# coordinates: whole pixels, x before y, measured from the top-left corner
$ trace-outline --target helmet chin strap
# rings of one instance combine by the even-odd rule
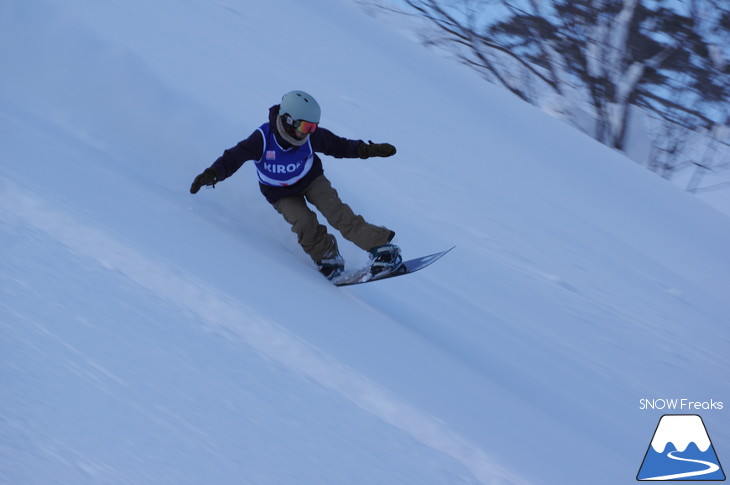
[[[282,116],[276,116],[276,127],[278,132],[282,137],[286,141],[291,144],[295,146],[301,146],[305,144],[309,137],[308,133],[303,139],[298,139],[289,135],[286,131],[281,120]]]

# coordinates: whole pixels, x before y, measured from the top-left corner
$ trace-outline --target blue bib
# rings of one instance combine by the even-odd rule
[[[292,185],[301,180],[312,168],[314,161],[314,153],[311,146],[311,142],[308,138],[306,143],[299,147],[295,146],[285,150],[279,145],[274,132],[269,123],[265,123],[258,128],[264,139],[264,148],[262,158],[255,163],[259,179],[262,184],[270,186],[287,186]]]

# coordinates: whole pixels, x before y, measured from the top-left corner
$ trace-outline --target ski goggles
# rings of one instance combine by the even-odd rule
[[[302,133],[311,133],[315,131],[318,126],[318,123],[301,120],[295,120],[287,114],[285,117],[286,122],[297,130]]]
[[[294,120],[293,125],[299,132],[304,133],[311,133],[315,131],[318,127],[318,123],[316,123],[300,120]]]

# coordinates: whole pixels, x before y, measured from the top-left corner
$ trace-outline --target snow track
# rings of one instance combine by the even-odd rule
[[[408,434],[421,443],[462,463],[482,484],[519,485],[528,483],[500,466],[480,449],[449,429],[445,424],[411,406],[393,394],[262,316],[257,314],[256,310],[205,284],[179,268],[170,267],[153,255],[148,255],[96,228],[86,225],[70,215],[52,207],[36,194],[23,190],[7,181],[0,180],[0,220],[15,225],[27,225],[44,232],[74,252],[94,260],[108,271],[118,272],[157,296],[195,315],[201,323],[211,329],[242,341],[263,356],[282,364],[293,372],[303,374],[315,382],[336,392],[360,408]]]
[[[484,82],[476,73],[435,55],[359,10],[357,2],[336,0],[248,2],[245,8],[204,0],[146,2],[141,0],[4,0],[0,10],[0,126],[0,483],[50,483],[143,485],[324,483],[329,484],[518,484],[613,485],[632,481],[659,411],[639,410],[640,398],[725,399],[729,394],[730,226],[727,217],[605,147]],[[318,274],[287,225],[261,196],[251,163],[212,190],[188,194],[193,177],[263,122],[270,106],[292,88],[309,91],[323,106],[323,126],[342,136],[395,144],[399,154],[387,159],[322,160],[327,174],[344,200],[369,221],[393,228],[406,259],[457,245],[449,257],[412,277],[337,289]],[[724,411],[702,412],[719,452],[730,448]],[[365,263],[366,253],[339,238],[349,268]],[[307,39],[306,55],[291,56],[292,39]]]

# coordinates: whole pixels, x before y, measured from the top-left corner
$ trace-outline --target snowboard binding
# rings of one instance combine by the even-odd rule
[[[402,264],[401,249],[396,245],[388,243],[374,248],[369,251],[369,257],[371,261],[370,270],[371,277],[374,279],[384,277],[397,271]]]

